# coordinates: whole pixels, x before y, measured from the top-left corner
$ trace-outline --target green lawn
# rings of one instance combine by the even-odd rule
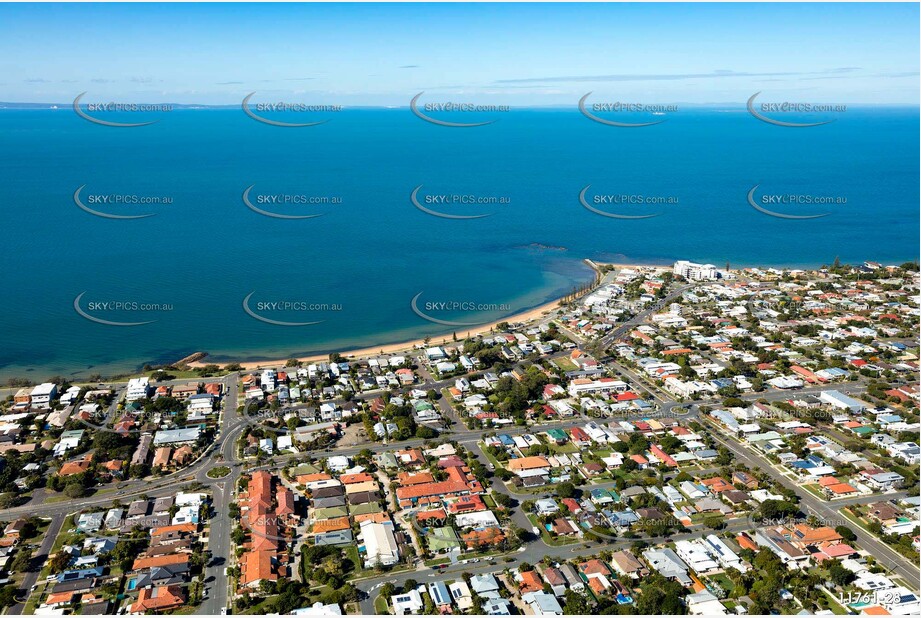
[[[820,491],[818,486],[814,484],[808,485],[802,485],[803,488],[811,493],[821,500],[826,501],[826,496]]]
[[[504,467],[493,455],[488,452],[482,444],[479,444],[480,448],[483,453],[489,462],[493,464],[497,468]]]
[[[228,466],[218,466],[210,469],[207,473],[208,478],[217,479],[222,478],[230,474],[231,470]]]
[[[362,564],[359,553],[357,545],[350,545],[345,549],[346,557],[351,561],[356,572],[360,572],[362,568]]]
[[[389,614],[388,600],[379,594],[375,599],[374,604],[375,613],[379,615],[385,615]]]
[[[844,607],[823,587],[820,589],[822,589],[825,595],[829,600],[829,607],[835,615],[849,615],[851,612]]]
[[[578,366],[573,362],[569,359],[565,357],[554,358],[552,362],[560,368],[565,371],[573,371],[578,370]]]
[[[568,545],[578,542],[576,538],[562,537],[559,536],[554,538],[551,534],[539,521],[536,516],[532,514],[528,514],[527,516],[532,525],[538,528],[541,533],[541,537],[545,544],[556,547]]]

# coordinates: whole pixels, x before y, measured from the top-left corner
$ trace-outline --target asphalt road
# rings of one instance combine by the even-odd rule
[[[228,515],[229,504],[233,501],[235,488],[241,472],[236,455],[236,436],[244,426],[236,410],[238,393],[236,373],[231,384],[227,385],[221,422],[222,432],[230,435],[220,437],[218,451],[222,456],[223,464],[229,467],[231,471],[227,476],[216,481],[207,479],[211,484],[213,496],[208,549],[211,555],[205,569],[205,588],[207,595],[195,613],[202,615],[219,615],[222,608],[228,607],[229,591],[229,583],[224,574],[226,568],[231,566],[231,534],[235,525]]]
[[[752,468],[761,470],[769,474],[779,483],[793,490],[799,497],[802,505],[808,508],[809,512],[836,525],[841,525],[840,522],[848,526],[857,536],[857,545],[881,561],[883,565],[888,567],[911,583],[917,583],[921,577],[918,565],[911,563],[869,532],[858,526],[846,521],[838,509],[854,502],[829,502],[822,500],[788,479],[762,458],[732,439],[726,439],[714,431],[710,431],[715,440],[732,451],[735,456]],[[891,499],[892,494],[875,494],[870,501],[874,501]]]
[[[185,483],[197,481],[213,491],[213,511],[208,548],[212,556],[205,571],[205,586],[209,593],[196,613],[216,615],[229,604],[230,597],[224,570],[234,564],[230,537],[234,524],[227,514],[240,474],[257,469],[279,469],[288,463],[324,453],[302,453],[277,455],[264,465],[247,465],[236,456],[236,441],[248,424],[236,410],[238,392],[237,373],[222,377],[226,391],[219,433],[200,459],[184,470],[153,480],[127,480],[115,485],[114,490],[79,500],[45,504],[32,504],[0,512],[0,521],[31,515],[52,517],[52,525],[33,561],[40,570],[67,514],[84,508],[106,506],[116,499],[124,501],[144,494],[151,497],[174,494]],[[457,579],[464,572],[499,571],[523,562],[538,563],[543,557],[572,558],[594,554],[602,549],[628,547],[634,539],[600,542],[590,541],[564,546],[548,546],[540,538],[526,544],[523,551],[511,554],[513,561],[505,563],[500,557],[494,566],[488,560],[453,566],[440,573],[425,568],[396,575],[385,574],[360,580],[355,585],[371,595],[361,603],[363,613],[373,614],[374,590],[387,581],[400,585],[411,577],[425,584],[436,580]],[[827,503],[791,483],[756,455],[733,440],[726,440],[711,430],[711,435],[752,468],[766,470],[780,482],[796,491],[810,512],[829,519],[843,519],[836,509],[844,505],[867,501],[865,497]],[[696,417],[696,405],[720,403],[718,399],[679,403],[627,367],[614,362],[615,369],[648,393],[658,406],[657,412],[594,420],[637,419],[652,416]],[[918,568],[863,530],[851,525],[858,537],[859,546],[878,557],[886,557],[885,563],[910,582],[919,580]],[[743,400],[782,400],[792,396],[832,389],[850,393],[864,390],[860,382],[784,391],[769,391],[744,395]],[[696,283],[679,288],[602,339],[608,345],[660,308],[689,289],[707,283]],[[454,430],[443,433],[442,437],[466,445],[484,464],[489,463],[478,444],[487,431],[466,429],[459,421]],[[425,440],[410,440],[392,444],[370,443],[350,448],[333,448],[330,454],[353,455],[366,449],[376,452],[424,445]],[[568,428],[585,423],[588,418],[577,416],[567,421],[525,427],[509,426],[494,430],[511,435],[540,432],[550,428]],[[532,525],[520,508],[514,508],[512,516],[516,525],[530,532]],[[207,478],[207,471],[218,464],[230,467],[232,473],[221,479]],[[438,389],[453,385],[455,378],[434,381],[430,375],[422,387]],[[499,480],[491,488],[520,500],[531,497],[515,493]],[[447,418],[460,421],[448,402],[442,398],[439,403]],[[730,522],[730,530],[751,528],[745,519]],[[23,583],[26,591],[39,575],[30,571]],[[358,393],[355,399],[368,399],[380,395],[379,391]],[[683,535],[674,535],[672,539],[689,538],[702,534],[700,529]],[[873,500],[896,497],[891,495],[869,497]],[[22,609],[21,603],[9,613]]]
[[[49,554],[66,518],[62,513],[53,517],[40,545],[30,562],[29,570],[26,574],[19,589],[21,593],[16,597],[23,600],[8,608],[6,612],[7,615],[22,615],[28,597],[31,593],[32,586],[36,583],[42,569],[48,560]]]

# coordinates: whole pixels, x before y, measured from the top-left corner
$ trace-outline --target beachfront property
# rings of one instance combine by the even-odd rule
[[[711,264],[699,264],[683,260],[679,260],[674,264],[673,273],[690,281],[713,281],[719,279],[719,274],[715,266]]]

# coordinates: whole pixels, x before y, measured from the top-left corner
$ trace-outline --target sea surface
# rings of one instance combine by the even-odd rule
[[[850,108],[831,124],[809,128],[778,127],[756,120],[743,109],[695,109],[669,114],[661,125],[621,129],[592,122],[574,110],[518,110],[497,114],[495,124],[473,128],[442,127],[422,121],[406,109],[346,109],[316,127],[282,128],[254,121],[237,108],[104,115],[106,120],[132,122],[156,118],[157,124],[134,128],[101,127],[62,110],[0,110],[0,150],[4,170],[0,201],[3,216],[0,378],[108,375],[206,350],[216,362],[285,357],[391,343],[465,329],[424,320],[410,306],[446,322],[487,322],[534,307],[593,279],[582,259],[666,263],[680,258],[731,266],[817,266],[834,261],[899,263],[919,258],[919,124],[917,108]],[[757,184],[757,194],[836,197],[834,204],[757,203],[784,214],[830,214],[811,220],[776,219],[752,208],[746,195]],[[257,198],[273,194],[336,198],[339,204],[274,204]],[[502,198],[498,204],[439,204],[424,197],[443,194]],[[661,204],[595,203],[594,195],[625,195],[662,198]],[[100,203],[100,195],[159,196],[169,204]],[[316,218],[291,220],[264,216],[246,207],[241,194],[251,185],[250,203],[265,211],[290,215],[323,214]],[[590,206],[608,213],[659,216],[633,220],[605,217],[583,208],[578,197],[584,186]],[[425,213],[410,202],[411,192],[419,185],[418,199],[425,208],[452,215],[490,215],[474,219],[448,219]],[[104,214],[156,216],[127,220],[98,217],[76,206],[73,193],[82,185],[81,204]],[[320,323],[288,327],[258,320],[243,310],[246,296],[250,310],[273,321]],[[150,322],[134,326],[113,326],[81,316],[74,306],[89,316],[111,322]],[[444,310],[440,302],[462,303],[462,309]],[[273,308],[277,302],[293,303],[291,310]]]

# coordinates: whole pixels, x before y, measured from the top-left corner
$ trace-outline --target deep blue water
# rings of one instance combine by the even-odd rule
[[[673,114],[661,125],[639,129],[606,128],[570,110],[512,111],[490,126],[467,129],[437,127],[415,118],[408,110],[345,110],[326,125],[294,130],[253,122],[239,110],[179,110],[155,115],[159,124],[131,129],[102,127],[80,119],[70,110],[0,110],[0,146],[5,172],[0,194],[6,232],[0,249],[6,301],[0,307],[4,334],[0,351],[0,376],[39,379],[55,374],[110,373],[206,350],[217,360],[269,358],[395,342],[456,329],[423,321],[410,310],[410,299],[509,304],[509,311],[432,313],[442,319],[483,323],[539,304],[592,277],[582,258],[663,262],[682,259],[737,265],[814,266],[840,260],[898,262],[917,259],[919,252],[918,109],[852,109],[828,126],[792,130],[758,122],[742,110],[697,110]],[[796,221],[767,217],[746,204],[746,193],[759,182],[764,193],[844,196],[846,205],[770,207],[786,213],[831,212],[822,219]],[[261,216],[244,207],[240,193],[254,183],[253,195],[290,193],[341,197],[341,205],[259,206],[280,213],[325,213],[317,219],[287,221]],[[664,213],[646,220],[615,220],[587,212],[577,199],[586,184],[592,194],[642,194],[677,198],[678,204],[597,208],[631,214]],[[421,194],[454,193],[508,197],[508,205],[428,206],[453,214],[493,214],[476,220],[448,220],[427,215],[410,204],[409,193],[421,183]],[[78,209],[71,196],[83,184],[83,195],[116,193],[171,197],[172,204],[91,207],[111,214],[157,213],[138,220],[105,220]],[[242,299],[253,291],[252,301],[300,301],[341,305],[341,312],[263,312],[278,321],[326,321],[314,326],[284,327],[259,322],[243,312]],[[74,298],[85,291],[81,303],[116,301],[172,304],[172,310],[159,312],[89,311],[111,321],[158,320],[143,326],[117,327],[89,322],[74,311]]]

